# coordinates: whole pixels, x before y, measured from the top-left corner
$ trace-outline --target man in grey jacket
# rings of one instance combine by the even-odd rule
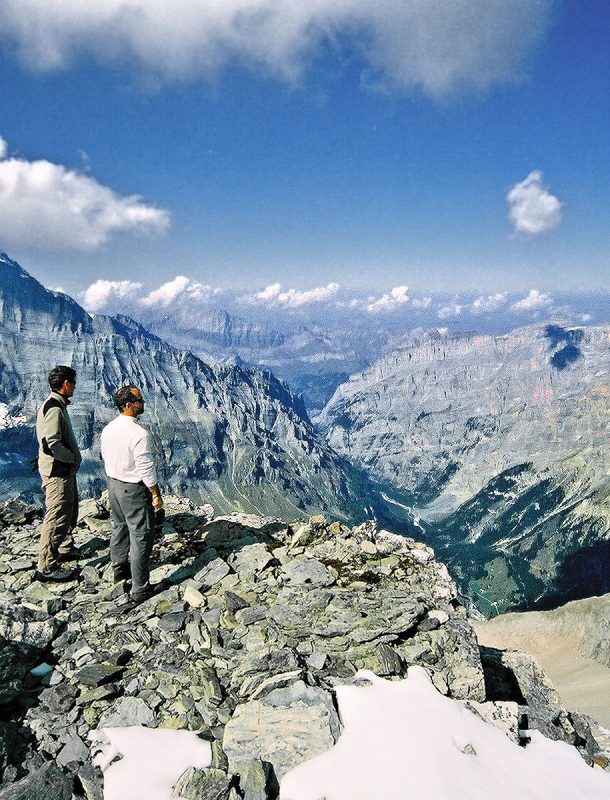
[[[76,386],[76,371],[70,367],[58,364],[47,376],[51,392],[38,411],[36,429],[39,448],[38,465],[45,497],[45,513],[40,536],[37,579],[45,581],[59,581],[71,579],[75,570],[60,569],[60,562],[70,560],[78,556],[72,536],[72,531],[76,524],[78,515],[78,495],[76,477],[82,459],[74,434],[67,408]]]

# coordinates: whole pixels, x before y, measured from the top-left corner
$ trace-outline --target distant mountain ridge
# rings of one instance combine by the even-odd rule
[[[374,478],[393,485],[396,497],[425,528],[429,543],[448,552],[442,557],[449,562],[463,589],[490,613],[517,605],[546,605],[610,590],[610,496],[608,437],[610,418],[610,328],[570,326],[556,320],[497,336],[422,331],[406,338],[403,344],[339,387],[317,421],[333,447]]]
[[[426,297],[385,295],[381,298],[345,288],[324,299],[308,299],[285,293],[282,300],[253,293],[202,287],[181,276],[184,288],[176,291],[175,285],[166,296],[152,297],[144,294],[130,303],[127,313],[166,341],[182,349],[187,349],[209,362],[223,362],[237,358],[250,365],[270,369],[297,393],[303,394],[310,414],[319,413],[337,388],[353,374],[367,368],[384,354],[400,347],[401,340],[414,329],[433,330],[440,325],[463,331],[475,330],[482,334],[501,335],[532,320],[540,320],[559,309],[573,320],[609,322],[610,294],[605,292],[537,294],[539,304],[530,307],[521,293],[495,295],[490,298],[475,292],[465,292],[457,297],[441,293]],[[104,302],[106,313],[125,312],[125,300],[110,294]]]
[[[295,392],[303,395],[310,409],[321,409],[339,383],[352,372],[363,368],[390,341],[386,335],[381,342],[369,341],[373,337],[359,336],[354,331],[333,337],[329,333],[314,326],[298,325],[286,332],[278,332],[272,326],[254,323],[202,303],[202,308],[195,319],[191,308],[175,307],[170,314],[143,313],[140,320],[147,328],[175,346],[192,351],[207,361],[223,363],[236,357],[253,366],[270,369],[280,378],[287,381]]]
[[[171,314],[153,315],[145,321],[147,329],[175,345],[193,351],[209,349],[218,353],[228,350],[232,353],[242,349],[263,349],[283,346],[285,339],[284,335],[270,327],[257,324],[230,314],[225,310],[202,305],[199,315],[194,320],[191,308],[173,310]]]
[[[47,394],[46,373],[57,362],[71,365],[78,371],[78,387],[70,413],[85,458],[78,479],[84,494],[100,491],[104,479],[99,454],[99,434],[102,426],[115,415],[111,399],[114,389],[129,381],[141,387],[148,404],[143,421],[150,429],[157,454],[162,485],[199,501],[206,499],[220,510],[261,511],[292,517],[298,512],[325,511],[343,518],[359,507],[358,494],[349,471],[313,428],[301,400],[270,373],[237,366],[210,366],[190,353],[175,349],[126,316],[92,316],[65,294],[48,291],[5,254],[0,254],[0,443],[3,453],[0,462],[0,497],[28,496],[39,490],[38,478],[27,471],[27,456],[35,453],[33,422],[38,405]]]

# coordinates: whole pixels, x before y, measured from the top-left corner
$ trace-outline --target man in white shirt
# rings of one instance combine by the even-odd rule
[[[128,385],[119,389],[113,397],[120,414],[104,428],[101,435],[101,450],[107,476],[113,527],[110,542],[110,556],[116,582],[131,579],[132,583],[129,606],[133,606],[151,596],[152,592],[149,581],[149,563],[155,529],[154,510],[162,508],[163,504],[149,442],[149,434],[136,420],[144,411],[144,400],[138,387]]]

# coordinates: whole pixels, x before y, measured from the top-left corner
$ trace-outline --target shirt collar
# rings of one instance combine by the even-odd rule
[[[70,405],[70,399],[65,397],[61,394],[59,392],[53,391],[52,390],[51,394],[54,398],[59,400],[66,406]]]

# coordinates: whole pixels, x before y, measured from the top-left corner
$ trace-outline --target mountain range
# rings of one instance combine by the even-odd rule
[[[105,483],[99,455],[99,432],[114,414],[112,392],[127,381],[141,386],[148,405],[143,422],[150,427],[164,487],[198,502],[209,501],[221,512],[236,509],[294,519],[305,513],[321,512],[353,522],[372,515],[390,530],[424,539],[448,564],[467,602],[491,616],[508,608],[544,608],[610,590],[610,515],[608,469],[609,325],[577,326],[559,318],[499,335],[417,329],[400,338],[386,329],[364,347],[365,331],[355,329],[336,339],[314,325],[290,332],[236,318],[204,306],[189,330],[189,314],[157,317],[148,324],[187,349],[179,349],[127,316],[90,315],[71,297],[46,289],[5,254],[0,256],[0,499],[41,497],[38,477],[29,471],[28,460],[36,452],[33,425],[36,409],[47,393],[46,373],[57,362],[76,367],[79,385],[70,411],[85,459],[79,477],[82,494],[97,495]],[[317,364],[334,364],[329,353],[371,364],[345,380],[311,423],[304,401],[271,372],[244,365],[240,353],[260,360],[262,352],[287,370],[299,346]],[[209,363],[189,350],[205,351],[212,350]],[[331,392],[340,373],[328,373]],[[381,358],[372,355],[391,347]]]
[[[257,293],[204,286],[181,275],[150,292],[140,285],[127,282],[98,281],[83,293],[83,305],[91,312],[111,314],[127,314],[148,329],[176,347],[189,350],[209,363],[237,362],[271,370],[303,398],[310,414],[319,413],[339,385],[354,373],[362,371],[385,353],[397,348],[413,329],[467,331],[499,335],[558,313],[570,317],[570,324],[608,322],[609,292],[547,293],[532,289],[529,295],[502,293],[487,296],[474,292],[452,295],[442,293],[426,296],[411,294],[405,285],[380,296],[379,290],[370,294],[333,285],[312,291],[280,290],[279,283]]]
[[[607,592],[610,588],[610,487],[608,461],[610,330],[608,326],[574,327],[556,319],[499,336],[416,331],[400,346],[339,387],[317,420],[332,447],[381,483],[393,486],[392,497],[422,527],[426,540],[442,552],[465,592],[489,615],[511,607],[547,607],[563,600]]]
[[[306,324],[299,323],[282,332],[267,324],[250,321],[213,306],[203,305],[194,318],[192,306],[176,303],[170,313],[156,313],[147,309],[139,311],[139,320],[146,328],[174,346],[190,350],[209,363],[242,363],[272,371],[278,377],[286,381],[294,392],[301,395],[310,412],[319,411],[330,398],[337,386],[354,372],[362,370],[381,352],[401,338],[382,329],[376,333],[348,326],[334,331],[314,323]]]
[[[29,472],[28,458],[36,453],[33,426],[37,407],[48,392],[46,376],[52,366],[61,362],[77,369],[78,385],[70,412],[84,458],[78,480],[84,495],[100,492],[104,479],[99,453],[100,430],[115,414],[111,396],[119,386],[131,382],[140,387],[147,402],[143,423],[150,429],[160,471],[160,482],[172,491],[188,495],[194,500],[211,502],[216,509],[273,512],[291,518],[303,512],[326,511],[341,518],[357,515],[362,494],[357,477],[314,430],[301,400],[269,372],[239,366],[209,365],[193,354],[172,347],[129,318],[121,316],[90,315],[67,295],[47,290],[7,255],[1,254],[0,267],[0,498],[29,497],[40,490],[38,477]]]

